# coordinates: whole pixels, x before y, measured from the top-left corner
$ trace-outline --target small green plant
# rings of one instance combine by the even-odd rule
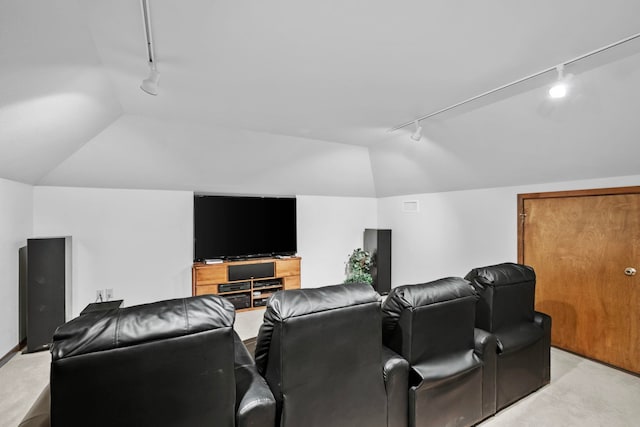
[[[360,248],[356,248],[350,255],[346,264],[346,279],[344,283],[365,283],[372,284],[373,280],[370,273],[371,267],[371,254]]]

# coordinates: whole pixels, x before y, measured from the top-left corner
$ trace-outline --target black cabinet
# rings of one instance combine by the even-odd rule
[[[363,246],[364,250],[372,254],[372,261],[371,274],[373,278],[373,286],[376,291],[383,295],[388,294],[391,288],[391,230],[387,229],[365,229]]]
[[[27,353],[48,348],[56,328],[64,323],[71,317],[71,237],[61,237],[59,238],[44,238],[28,239],[27,246]]]
[[[98,302],[89,304],[80,312],[80,316],[90,313],[102,311],[108,311],[120,308],[124,300],[113,300],[115,301]]]

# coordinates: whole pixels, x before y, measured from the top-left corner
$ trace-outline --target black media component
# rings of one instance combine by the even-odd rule
[[[237,291],[250,290],[251,288],[251,284],[248,280],[247,282],[243,282],[226,284],[222,284],[218,285],[218,293],[232,292]]]
[[[269,287],[278,286],[282,286],[282,279],[272,279],[274,280],[269,280],[255,281],[253,285],[254,290],[255,289]]]
[[[249,294],[235,294],[231,295],[220,295],[225,298],[234,305],[235,309],[242,309],[251,307],[251,299]]]
[[[253,305],[253,307],[263,307],[267,305],[268,298],[261,298],[263,299],[258,299],[254,300]]]
[[[28,239],[27,246],[27,352],[32,352],[48,348],[53,339],[53,334],[58,326],[64,324],[70,312],[70,290],[71,271],[70,258],[71,238],[54,238]]]
[[[391,289],[391,230],[385,229],[365,229],[364,234],[364,242],[363,249],[372,254],[372,263],[371,274],[373,278],[373,287],[379,294],[383,295],[388,294]]]
[[[267,278],[275,276],[275,263],[271,262],[265,262],[267,263],[233,265],[228,266],[228,281],[247,280],[253,278],[259,279],[260,278]]]
[[[296,198],[241,197],[221,196],[205,196],[195,195],[194,200],[194,260],[242,258],[279,255],[294,255],[297,251],[296,218]]]

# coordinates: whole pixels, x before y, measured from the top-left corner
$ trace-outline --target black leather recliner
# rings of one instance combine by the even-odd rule
[[[238,426],[273,427],[275,422],[275,401],[266,383],[258,374],[250,354],[233,330],[235,315],[234,307],[222,297],[205,296],[171,300],[114,310],[90,313],[79,317],[57,328],[51,350],[52,356],[50,386],[51,390],[51,423],[53,427],[100,426]]]
[[[535,273],[532,267],[513,263],[502,264],[473,269],[465,278],[471,282],[480,295],[476,317],[476,326],[495,335],[497,340],[497,410],[501,409],[550,382],[550,353],[551,319],[548,315],[534,311],[535,287]]]
[[[311,289],[289,290],[276,293],[269,299],[263,322],[257,338],[255,357],[258,370],[266,378],[277,402],[279,427],[407,427],[407,386],[408,364],[404,359],[382,346],[380,297],[369,284],[347,284]]]
[[[423,284],[401,286],[393,289],[383,305],[383,343],[408,360],[410,365],[409,394],[409,426],[414,427],[470,426],[495,413],[495,338],[486,332],[474,328],[476,303],[479,297],[469,282],[460,278],[446,278]]]

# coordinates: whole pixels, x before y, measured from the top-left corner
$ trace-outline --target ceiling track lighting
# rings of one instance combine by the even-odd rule
[[[389,133],[404,128],[421,121],[441,114],[459,107],[494,93],[537,77],[546,73],[556,70],[559,75],[564,72],[564,67],[571,64],[600,53],[633,40],[640,38],[640,32],[600,48],[566,61],[560,65],[547,68],[507,84],[498,87],[475,96],[430,113],[388,129]],[[572,77],[571,73],[567,75],[561,74],[565,82]]]
[[[420,125],[419,119],[414,121],[415,125],[415,132],[411,135],[411,139],[415,141],[420,141],[422,138],[422,128]]]
[[[553,99],[558,99],[566,97],[569,91],[570,85],[569,83],[572,77],[571,73],[565,76],[564,71],[564,64],[559,64],[556,68],[558,75],[557,81],[551,86],[548,92],[549,96]]]
[[[157,69],[154,51],[151,27],[151,20],[148,0],[141,0],[142,13],[144,25],[148,64],[150,69],[149,76],[143,80],[140,88],[147,93],[154,96],[158,94],[158,85],[160,74]]]

